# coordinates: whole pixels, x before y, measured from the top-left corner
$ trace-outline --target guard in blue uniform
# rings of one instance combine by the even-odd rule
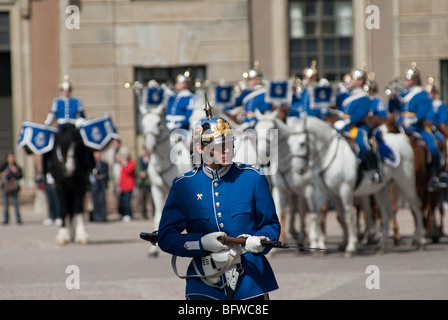
[[[166,119],[167,125],[170,130],[181,129],[189,130],[189,120],[193,111],[195,103],[194,95],[192,92],[192,82],[189,71],[187,71],[183,74],[179,74],[176,78],[175,89],[176,93],[170,96],[167,103],[167,110]]]
[[[378,94],[378,85],[375,79],[375,75],[372,71],[368,76],[367,80],[364,86],[364,89],[368,94],[371,101],[371,109],[373,120],[371,126],[372,130],[373,129],[386,122],[387,116],[387,112],[386,107],[384,101]]]
[[[342,80],[338,85],[338,92],[336,96],[336,104],[335,108],[339,111],[342,107],[342,105],[343,101],[351,95],[351,74],[349,73],[345,74]]]
[[[300,117],[305,111],[307,116],[312,116],[317,117],[324,120],[327,116],[327,112],[326,108],[311,108],[311,95],[313,91],[313,87],[320,86],[328,85],[329,84],[328,80],[324,78],[320,79],[316,65],[316,61],[312,61],[311,66],[304,69],[303,72],[301,84],[302,88],[300,96],[293,97],[293,99],[289,116]]]
[[[432,132],[438,140],[443,143],[445,140],[445,136],[448,136],[448,129],[447,125],[448,121],[448,108],[445,102],[439,99],[438,100],[439,91],[434,84],[434,80],[431,76],[428,80],[428,85],[426,86],[426,90],[429,96],[432,101],[432,109],[428,116],[426,120],[431,127]]]
[[[68,123],[74,124],[78,118],[82,120],[81,121],[85,119],[85,114],[83,106],[81,100],[77,98],[71,96],[72,92],[72,86],[69,80],[69,76],[65,74],[64,80],[59,86],[62,93],[62,96],[54,99],[53,102],[50,113],[48,114],[46,119],[44,123],[46,125],[51,125],[57,119],[58,126]]]
[[[381,180],[378,165],[378,159],[377,154],[373,152],[368,140],[369,138],[369,128],[365,120],[371,110],[371,102],[366,91],[364,89],[364,85],[368,76],[363,68],[353,70],[351,74],[351,93],[349,97],[345,99],[342,103],[341,109],[344,113],[343,119],[336,122],[334,124],[335,129],[339,131],[347,131],[355,140],[359,148],[358,158],[366,164],[369,170],[372,170],[372,174],[371,181],[378,184]]]
[[[407,131],[411,133],[416,132],[421,136],[426,143],[431,154],[431,161],[430,168],[431,176],[428,188],[429,191],[434,191],[440,187],[438,174],[440,169],[440,155],[436,140],[429,127],[426,120],[432,109],[432,102],[428,94],[422,86],[420,75],[420,71],[416,67],[416,63],[412,62],[410,70],[408,68],[405,78],[407,89],[401,95],[401,99],[399,99],[399,116],[397,120],[397,124],[402,126]]]
[[[202,165],[178,177],[174,180],[164,207],[158,232],[158,244],[162,250],[176,256],[193,258],[188,268],[186,278],[186,297],[191,300],[202,299],[266,299],[268,292],[276,290],[278,286],[272,269],[265,256],[270,250],[261,244],[261,240],[277,240],[280,234],[280,226],[267,180],[258,167],[232,162],[233,152],[233,133],[228,122],[222,118],[213,116],[210,105],[206,102],[206,117],[200,120],[193,129],[193,140],[195,151],[202,156]],[[246,238],[245,245],[226,245],[219,240],[223,236]]]
[[[257,122],[255,110],[258,110],[262,113],[269,111],[273,108],[271,103],[266,102],[266,89],[263,83],[263,78],[264,76],[260,68],[259,62],[255,60],[253,69],[249,70],[250,71],[244,73],[243,76],[247,81],[250,92],[243,98],[242,102],[244,106],[245,117],[241,126],[244,130],[250,128],[254,128]]]

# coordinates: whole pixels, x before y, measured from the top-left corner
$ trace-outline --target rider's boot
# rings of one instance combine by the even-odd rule
[[[429,192],[433,192],[439,189],[440,187],[440,183],[438,175],[439,173],[439,161],[438,156],[433,156],[432,161],[430,166],[430,170],[431,176],[429,181],[428,190]]]
[[[365,155],[364,160],[365,160],[368,167],[372,172],[373,170],[371,177],[371,181],[374,183],[380,183],[381,181],[381,177],[378,165],[378,160],[376,154],[372,152],[370,152]]]

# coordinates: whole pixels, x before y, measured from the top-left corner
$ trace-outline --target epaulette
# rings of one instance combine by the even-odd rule
[[[255,171],[260,174],[262,174],[262,169],[259,167],[255,165],[247,164],[239,162],[235,162],[236,167],[239,169],[249,169]]]
[[[199,170],[199,168],[198,167],[194,167],[193,169],[178,176],[173,180],[173,183],[175,183],[185,178],[193,177]]]

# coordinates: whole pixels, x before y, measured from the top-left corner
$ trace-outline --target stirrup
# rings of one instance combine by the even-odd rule
[[[428,191],[431,192],[438,190],[440,187],[440,183],[438,177],[431,177],[430,180],[428,187]]]
[[[381,181],[381,177],[379,173],[375,171],[374,171],[371,176],[371,181],[374,183],[380,183]]]

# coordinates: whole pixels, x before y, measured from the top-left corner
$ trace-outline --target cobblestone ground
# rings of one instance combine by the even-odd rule
[[[110,214],[106,223],[85,222],[91,239],[88,245],[69,244],[61,247],[54,242],[58,226],[44,226],[45,213],[30,201],[21,204],[23,225],[16,225],[13,211],[9,225],[0,225],[0,300],[53,300],[62,299],[73,300],[82,299],[119,300],[123,299],[142,300],[163,300],[184,299],[184,281],[176,277],[171,268],[171,256],[161,252],[157,258],[148,256],[149,243],[139,239],[140,232],[152,232],[152,220],[144,220],[137,211],[134,221],[122,222],[118,215]],[[280,289],[271,293],[272,300],[322,299],[326,300],[351,299],[371,300],[406,299],[429,300],[448,299],[448,238],[444,235],[437,244],[429,243],[423,251],[416,251],[412,244],[413,222],[411,214],[404,208],[397,213],[400,230],[403,237],[399,246],[394,246],[390,233],[388,241],[390,247],[385,255],[378,255],[371,246],[359,244],[359,255],[346,259],[342,253],[329,253],[323,256],[316,256],[308,252],[299,252],[295,250],[276,250],[269,258],[277,278]],[[341,229],[336,220],[335,213],[330,212],[327,219],[328,247],[335,249],[341,240]],[[370,274],[366,269],[372,265],[378,268],[379,288],[369,290],[365,284]],[[70,289],[72,272],[71,265],[79,269],[79,289]],[[180,258],[178,262],[179,273],[184,273],[188,260]],[[444,223],[448,222],[445,214]],[[1,213],[4,207],[0,205]]]

